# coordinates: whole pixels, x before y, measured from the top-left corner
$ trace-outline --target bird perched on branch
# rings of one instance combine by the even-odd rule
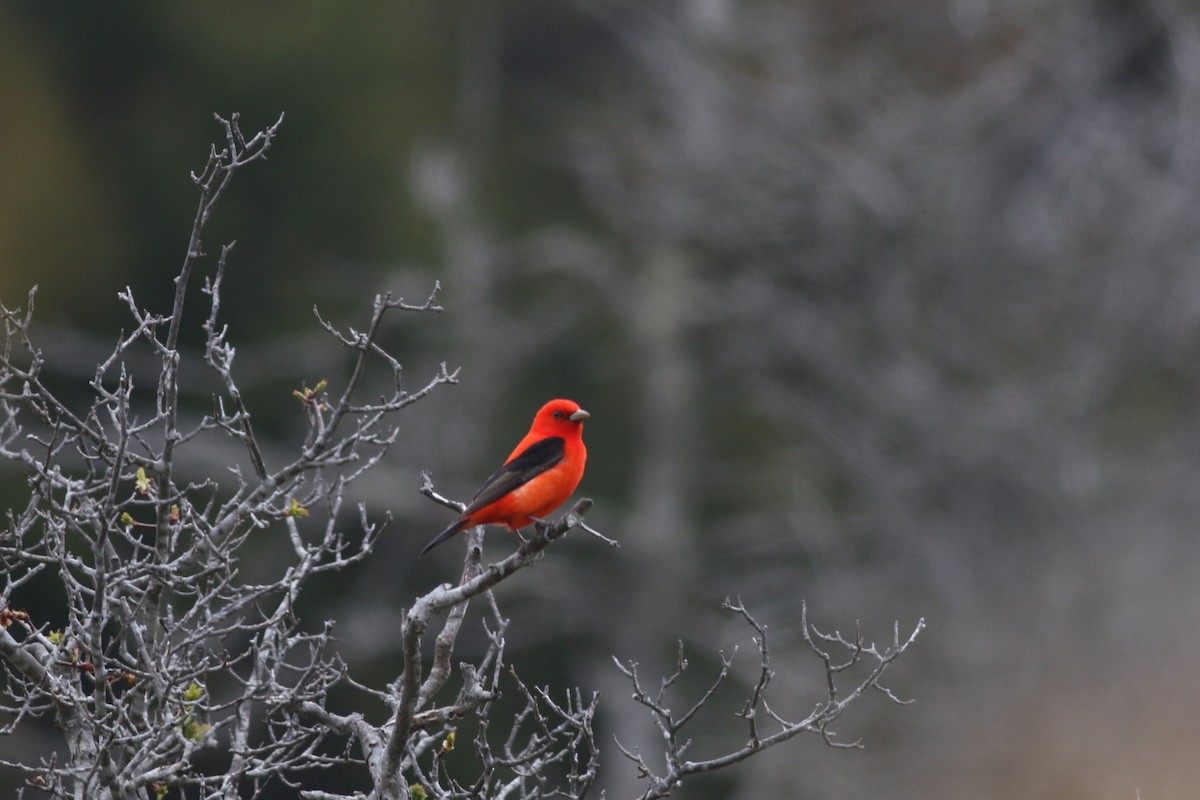
[[[460,517],[425,546],[421,555],[463,529],[484,524],[503,524],[516,531],[554,511],[570,497],[582,478],[586,460],[586,449],[582,440],[583,421],[591,415],[572,400],[556,399],[547,403],[537,412],[530,430],[499,469],[481,487]]]

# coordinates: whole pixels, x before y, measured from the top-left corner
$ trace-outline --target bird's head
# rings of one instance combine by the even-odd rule
[[[538,411],[534,421],[534,428],[545,434],[562,436],[577,435],[581,434],[583,421],[589,418],[590,414],[573,401],[565,399],[556,399],[547,403]]]

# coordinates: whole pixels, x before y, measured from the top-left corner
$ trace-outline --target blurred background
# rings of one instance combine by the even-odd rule
[[[450,516],[417,493],[423,468],[443,494],[465,499],[502,459],[544,399],[567,395],[588,409],[589,468],[580,492],[597,500],[589,522],[622,543],[617,551],[576,533],[496,595],[511,624],[508,657],[528,682],[601,692],[602,785],[610,799],[633,796],[639,783],[610,740],[653,753],[657,736],[609,656],[638,660],[650,681],[671,670],[680,638],[693,662],[678,708],[740,644],[728,709],[702,720],[692,758],[740,745],[744,724],[730,714],[756,676],[749,631],[718,604],[739,595],[772,636],[774,710],[799,718],[819,699],[824,675],[799,638],[802,600],[816,624],[884,642],[924,617],[930,627],[885,682],[911,706],[871,696],[853,708],[838,730],[865,750],[832,750],[810,736],[680,789],[681,798],[1175,798],[1200,796],[1200,540],[1200,11],[1182,0],[679,0],[662,3],[545,2],[163,4],[147,0],[101,4],[46,2],[0,4],[0,300],[18,305],[37,282],[37,332],[58,380],[81,391],[129,318],[116,293],[128,285],[141,306],[166,312],[198,198],[189,177],[223,134],[211,114],[240,112],[247,133],[287,116],[269,161],[238,174],[205,238],[209,275],[221,243],[236,239],[222,300],[240,380],[275,465],[303,438],[303,417],[290,391],[327,377],[335,391],[348,363],[311,314],[361,328],[374,293],[389,290],[421,302],[439,280],[444,314],[393,317],[387,340],[415,390],[445,361],[462,379],[397,418],[402,434],[383,465],[355,488],[374,516],[396,515],[376,557],[306,606],[314,625],[331,617],[358,679],[379,686],[396,676],[398,611],[417,594],[457,575],[461,552],[448,545],[418,563],[416,553]],[[241,453],[194,449],[185,468],[219,476]],[[215,388],[194,360],[193,413],[206,413]],[[195,279],[186,338],[195,349],[206,310]],[[49,745],[32,736],[0,742],[0,759]],[[491,531],[486,558],[507,554],[512,540]],[[467,657],[482,643],[477,624],[459,645]],[[153,393],[152,359],[133,378]],[[353,777],[316,779],[346,789]]]

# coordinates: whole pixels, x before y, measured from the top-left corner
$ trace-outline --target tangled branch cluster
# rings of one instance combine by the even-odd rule
[[[5,338],[0,356],[0,455],[27,475],[27,499],[7,512],[0,540],[0,735],[16,734],[36,718],[54,717],[63,747],[33,759],[0,758],[0,765],[22,773],[28,790],[59,798],[257,797],[270,783],[284,783],[311,800],[346,798],[584,797],[597,781],[600,750],[593,730],[598,696],[526,685],[505,659],[506,619],[491,589],[541,558],[547,545],[579,526],[592,501],[580,500],[562,518],[544,524],[509,557],[484,565],[481,530],[471,531],[461,579],[419,596],[401,616],[402,673],[383,690],[355,681],[334,649],[331,621],[313,628],[298,618],[295,606],[315,575],[344,569],[370,556],[388,519],[373,521],[365,507],[343,514],[345,487],[378,464],[398,435],[391,416],[458,377],[444,366],[415,392],[404,389],[400,362],[378,343],[384,319],[397,312],[438,312],[436,290],[420,305],[380,294],[362,331],[317,321],[354,359],[339,393],[323,381],[294,392],[307,419],[307,434],[289,461],[275,466],[263,451],[235,377],[235,351],[220,320],[221,286],[233,243],[224,245],[201,289],[208,299],[202,360],[221,386],[209,415],[190,421],[180,408],[180,330],[192,272],[203,257],[202,234],[215,205],[237,172],[265,157],[284,119],[247,139],[236,116],[219,120],[226,136],[195,180],[200,201],[169,315],[142,309],[128,288],[120,295],[135,323],[96,370],[85,409],[76,410],[43,379],[44,359],[31,335],[34,292],[23,309],[0,305]],[[727,766],[805,730],[832,739],[828,726],[848,704],[872,687],[921,630],[883,650],[814,631],[808,640],[828,674],[829,699],[804,719],[790,723],[766,706],[765,692],[771,673],[764,630],[741,605],[729,605],[755,629],[762,671],[742,715],[749,725],[749,741],[738,751],[702,761],[686,761],[680,731],[720,687],[731,665],[688,713],[678,717],[643,689],[634,664],[621,665],[666,741],[666,772],[656,773],[640,755],[624,750],[648,780],[646,798],[666,796],[685,775]],[[232,483],[189,478],[183,466],[195,445],[214,435],[239,443],[250,470],[232,466]],[[453,674],[453,648],[474,598],[479,598],[488,647],[477,663],[460,663],[457,695],[449,702],[438,700]],[[309,772],[335,765],[357,767],[369,792],[330,793],[306,787]],[[446,757],[455,748],[460,720],[475,718],[472,777],[451,774]],[[287,545],[273,565],[248,567],[245,548],[252,537],[283,532]],[[147,348],[161,364],[155,387],[136,386],[125,359]],[[369,365],[391,371],[390,392],[370,403],[357,400]],[[21,600],[34,583],[54,588],[52,619],[35,619]],[[366,708],[345,713],[329,707],[329,690],[338,684],[359,692]],[[840,694],[834,677],[865,659],[875,663],[847,694]],[[515,716],[502,722],[492,712],[504,686],[520,700]],[[422,493],[454,509],[462,506],[437,494],[427,476]],[[839,665],[822,647],[848,648],[851,660]],[[424,633],[440,624],[430,657],[423,652]],[[779,728],[765,732],[762,714]],[[381,725],[367,721],[386,709]]]
[[[759,669],[756,682],[738,715],[747,722],[746,744],[730,752],[697,760],[684,758],[692,743],[682,732],[709,703],[730,676],[734,655],[721,656],[722,666],[711,686],[682,714],[676,715],[666,704],[667,692],[682,676],[689,665],[680,641],[675,673],[663,678],[657,693],[644,687],[635,662],[614,662],[633,685],[633,698],[649,710],[665,744],[665,770],[656,773],[643,756],[618,744],[624,756],[637,765],[639,775],[648,782],[641,800],[666,797],[688,776],[720,769],[742,761],[759,752],[806,732],[819,734],[832,747],[861,747],[859,742],[838,742],[830,726],[850,704],[873,688],[900,705],[906,703],[879,682],[890,665],[911,646],[925,625],[921,619],[907,637],[902,639],[897,623],[894,629],[892,643],[886,647],[866,643],[858,630],[852,640],[839,633],[824,634],[808,621],[806,604],[802,606],[801,626],[804,640],[824,666],[827,691],[825,699],[803,718],[792,722],[771,708],[766,699],[766,689],[774,674],[768,649],[766,630],[741,603],[726,599],[722,607],[741,616],[754,632],[753,641],[759,654]],[[866,665],[847,691],[839,683],[841,676]],[[775,726],[773,731],[764,730],[763,723]]]

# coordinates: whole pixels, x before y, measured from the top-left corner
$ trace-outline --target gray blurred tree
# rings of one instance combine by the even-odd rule
[[[1077,653],[1090,654],[1089,688],[1123,686],[1148,639],[1182,640],[1176,670],[1196,663],[1197,637],[1173,623],[1194,613],[1195,514],[1197,359],[1197,114],[1200,17],[1183,3],[1024,2],[912,5],[698,1],[610,13],[630,66],[606,102],[575,122],[575,163],[593,207],[631,252],[639,275],[661,274],[661,252],[678,262],[665,317],[679,304],[687,315],[670,335],[690,343],[673,356],[693,386],[688,411],[720,433],[679,442],[676,464],[705,465],[656,486],[682,506],[704,497],[702,580],[690,569],[682,580],[695,587],[747,575],[780,615],[806,595],[939,610],[952,631],[923,663],[962,689],[923,706],[923,732],[959,766],[935,770],[900,737],[852,795],[963,796],[1035,794],[1047,783],[1096,797],[1133,771],[1168,793],[1182,775],[1163,776],[1155,759],[1114,726],[1089,726],[1086,767],[1064,777],[1051,752],[1072,751],[1053,724],[1038,733],[1049,747],[1023,746],[1029,714],[1087,718],[1087,689],[1078,684]],[[738,797],[795,796],[819,769],[832,781],[834,767],[800,760],[745,776]],[[1006,740],[981,764],[966,704],[984,718],[1006,720]],[[1171,709],[1157,701],[1137,717],[1147,726]]]

